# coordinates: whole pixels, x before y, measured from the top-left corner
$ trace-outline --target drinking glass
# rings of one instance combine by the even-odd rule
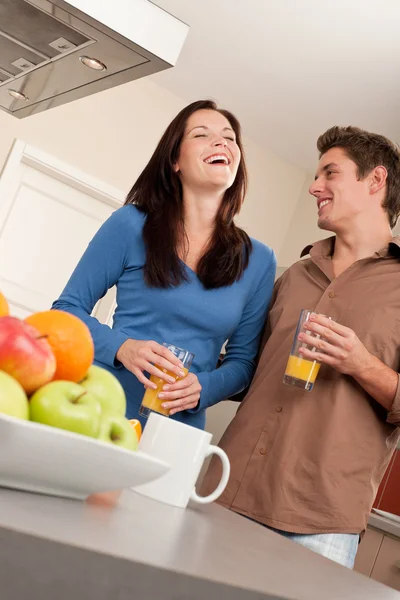
[[[156,389],[147,389],[143,397],[140,409],[139,414],[147,418],[152,411],[159,413],[165,416],[169,416],[169,409],[163,408],[161,404],[165,401],[159,398],[158,395],[162,390],[163,386],[166,385],[166,381],[155,375],[151,375],[150,381],[156,384]],[[186,376],[190,368],[194,358],[194,354],[173,344],[165,343],[164,341],[163,346],[169,350],[182,362],[184,371]],[[162,371],[175,379],[175,381],[183,378],[155,364],[161,371]]]

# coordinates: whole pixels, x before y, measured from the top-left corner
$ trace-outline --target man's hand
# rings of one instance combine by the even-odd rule
[[[304,328],[306,330],[299,334],[299,340],[307,344],[310,349],[302,348],[299,351],[304,358],[310,360],[316,360],[321,363],[329,365],[341,373],[357,377],[361,376],[364,371],[369,368],[374,358],[369,352],[358,338],[354,331],[323,316],[317,314],[311,315],[310,320],[305,323]],[[320,340],[307,333],[307,331],[320,335]],[[311,348],[316,348],[316,351],[312,351]]]
[[[369,352],[358,338],[354,331],[320,315],[314,314],[305,325],[305,331],[299,334],[299,340],[306,343],[312,348],[317,348],[314,352],[310,349],[300,348],[299,352],[305,359],[318,361],[334,368],[341,373],[352,376],[367,392],[371,396],[388,411],[396,410],[393,401],[395,400],[399,382],[399,374],[383,363],[376,357]],[[317,339],[306,333],[306,330],[319,335],[324,339]],[[397,424],[397,418],[393,417],[392,422]]]

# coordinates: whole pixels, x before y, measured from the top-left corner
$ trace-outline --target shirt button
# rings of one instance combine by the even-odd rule
[[[259,451],[261,455],[265,455],[266,453],[267,452],[265,448],[261,448]]]
[[[282,410],[283,410],[281,406],[277,406],[279,407],[276,407],[276,412],[282,412]]]
[[[334,298],[335,297],[335,293],[334,292],[330,292],[329,294],[329,298]]]

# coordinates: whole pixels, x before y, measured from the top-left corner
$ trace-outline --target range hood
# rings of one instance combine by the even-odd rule
[[[147,0],[36,0],[0,0],[0,108],[18,118],[23,118],[121,84],[175,66],[190,27]]]

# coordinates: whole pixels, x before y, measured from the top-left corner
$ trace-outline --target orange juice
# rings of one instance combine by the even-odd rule
[[[304,381],[310,384],[314,384],[318,374],[320,368],[320,364],[313,361],[307,360],[301,357],[290,355],[288,361],[285,373],[285,377],[289,377]]]
[[[167,382],[157,376],[151,375],[150,381],[157,385],[157,389],[147,389],[144,395],[142,402],[142,406],[151,410],[167,416],[169,415],[169,409],[164,409],[161,405],[165,400],[158,399],[158,394],[161,392],[164,385],[167,385]],[[176,374],[171,372],[166,369],[162,369],[161,367],[157,367],[162,371],[175,379],[176,381],[183,378],[178,377]],[[188,368],[183,368],[182,371],[184,371],[186,376],[188,372]]]

